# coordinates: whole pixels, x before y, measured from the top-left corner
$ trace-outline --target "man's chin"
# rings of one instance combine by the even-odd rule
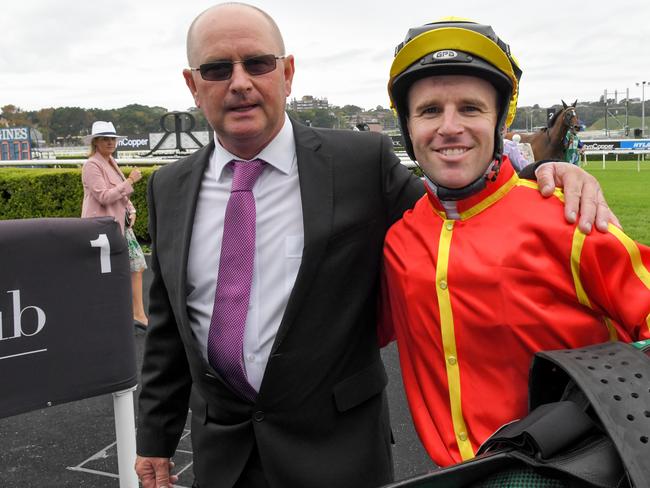
[[[229,137],[237,139],[247,139],[254,138],[262,132],[262,128],[260,123],[256,121],[251,120],[249,121],[241,121],[237,123],[228,124],[226,127],[226,132]]]
[[[263,125],[264,119],[260,110],[259,107],[251,110],[241,111],[228,111],[224,119],[224,123],[227,129],[233,131],[238,131],[247,130],[251,127]]]
[[[466,176],[458,175],[446,175],[442,177],[430,178],[431,181],[440,186],[451,189],[459,189],[464,187],[472,183],[475,180]]]

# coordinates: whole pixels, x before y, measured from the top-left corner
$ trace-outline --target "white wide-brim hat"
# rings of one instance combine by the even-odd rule
[[[127,137],[125,136],[117,135],[115,128],[112,122],[102,121],[95,121],[92,126],[91,133],[83,138],[83,142],[88,145],[94,138],[99,137],[112,137],[118,139],[123,139]]]

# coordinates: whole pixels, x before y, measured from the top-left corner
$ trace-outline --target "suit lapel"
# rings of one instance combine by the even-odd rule
[[[299,271],[274,343],[272,353],[276,351],[298,314],[322,260],[332,228],[333,208],[333,170],[331,156],[322,152],[322,143],[315,130],[293,122],[302,205],[304,232],[304,243],[303,254]],[[187,283],[187,270],[189,251],[197,203],[203,176],[207,166],[214,142],[210,144],[192,155],[188,165],[178,174],[178,183],[174,189],[176,196],[173,201],[178,202],[174,212],[174,224],[180,233],[180,238],[174,241],[175,251],[181,258],[176,272],[178,287],[178,309],[181,313],[182,330],[190,331],[185,292]]]
[[[331,157],[321,150],[322,142],[314,130],[292,121],[296,144],[297,158],[302,205],[304,230],[304,243],[303,254],[298,274],[273,346],[272,353],[276,351],[294,321],[315,276],[325,250],[332,227],[333,207],[333,171]]]
[[[178,262],[179,266],[176,272],[178,287],[178,309],[181,313],[183,330],[190,330],[186,304],[187,271],[189,251],[195,214],[202,181],[209,159],[214,147],[214,141],[194,154],[190,162],[178,176],[178,183],[175,187],[176,197],[173,201],[178,202],[174,214],[174,226],[179,232],[178,238],[174,240],[175,251],[181,258]]]

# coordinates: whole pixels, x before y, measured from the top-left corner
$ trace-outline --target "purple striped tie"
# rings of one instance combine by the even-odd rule
[[[223,231],[223,236],[213,312],[208,337],[208,361],[237,392],[247,399],[253,401],[258,394],[248,381],[243,362],[243,336],[249,304],[254,264],[255,250],[256,206],[252,189],[265,164],[262,160],[257,159],[250,161],[232,161],[233,177],[230,197],[226,208]]]

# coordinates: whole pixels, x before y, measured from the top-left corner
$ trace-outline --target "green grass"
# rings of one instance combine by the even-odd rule
[[[625,232],[634,239],[650,247],[650,161],[642,161],[640,167],[642,171],[637,171],[637,161],[618,162],[614,161],[607,161],[603,170],[601,161],[592,160],[584,168],[599,180],[609,205],[619,219]]]
[[[624,114],[622,115],[620,114],[615,117],[609,117],[607,125],[610,130],[618,130],[623,129],[623,124],[625,124],[625,118]],[[628,125],[630,128],[630,135],[632,135],[632,129],[641,127],[641,117],[637,116],[629,115],[628,120]],[[587,130],[601,130],[605,129],[605,119],[606,118],[602,117],[589,126]]]

